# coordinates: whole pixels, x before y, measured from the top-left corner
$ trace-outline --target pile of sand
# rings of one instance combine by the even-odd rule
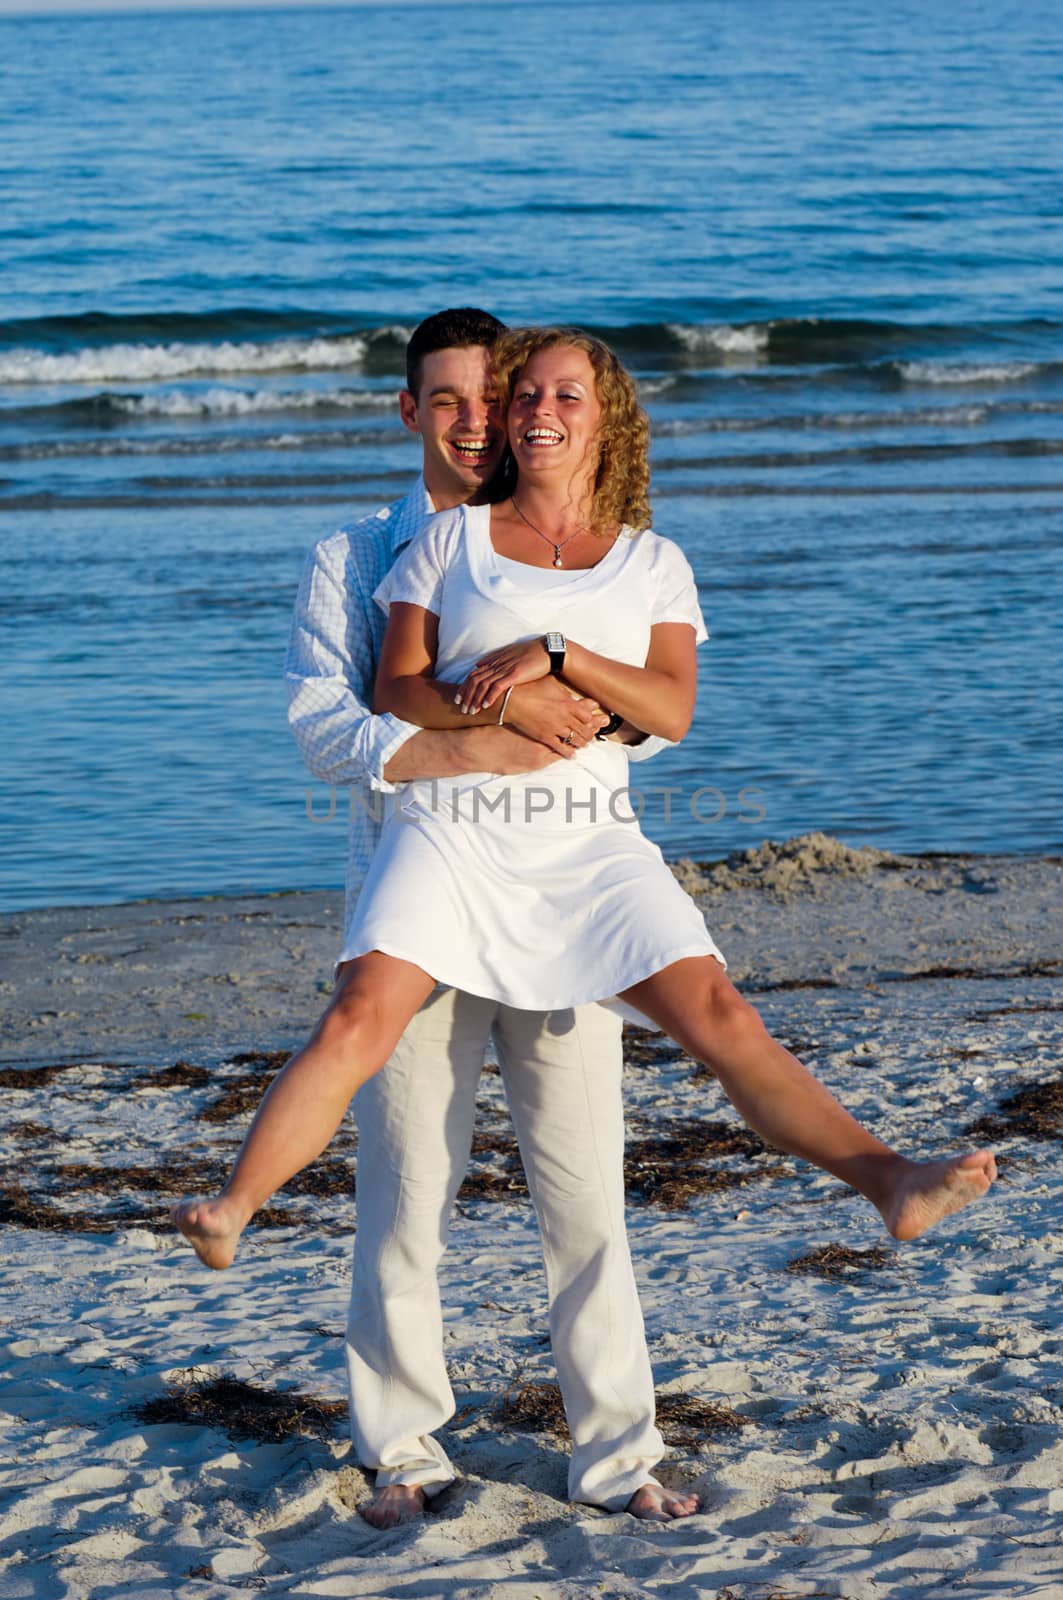
[[[785,895],[799,888],[811,887],[824,878],[862,876],[882,870],[895,870],[916,864],[910,860],[873,847],[851,847],[822,832],[814,832],[781,842],[769,840],[716,862],[698,863],[684,857],[673,864],[673,872],[682,886],[692,895],[719,894],[742,888],[752,888]]]

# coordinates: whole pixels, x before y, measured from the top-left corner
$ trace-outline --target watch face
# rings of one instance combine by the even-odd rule
[[[553,631],[546,634],[546,647],[549,653],[563,653],[566,647],[564,637],[560,632]]]

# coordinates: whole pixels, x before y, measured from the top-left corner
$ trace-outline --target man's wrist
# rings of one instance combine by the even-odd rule
[[[403,744],[385,767],[384,776],[389,782],[400,783],[453,775],[456,769],[452,764],[455,758],[454,745],[456,734],[445,730],[422,729]]]
[[[499,731],[494,724],[453,730],[423,730],[405,742],[385,768],[384,777],[391,783],[454,777],[477,771],[489,770],[489,756]]]

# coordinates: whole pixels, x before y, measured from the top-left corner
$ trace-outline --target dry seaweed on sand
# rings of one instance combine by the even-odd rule
[[[757,1590],[754,1600],[837,1600],[837,1589],[812,1591],[802,1590],[799,1598],[793,1591],[771,1590]],[[717,1591],[713,1600],[753,1600],[748,1590],[736,1591],[728,1586]],[[804,1542],[805,1534],[799,1542]]]
[[[191,1087],[205,1087],[211,1080],[211,1074],[208,1069],[179,1059],[169,1067],[147,1072],[135,1082],[134,1087],[161,1088],[184,1086]]]
[[[493,1418],[500,1428],[519,1432],[550,1433],[562,1438],[569,1438],[568,1429],[560,1390],[556,1384],[546,1381],[526,1380],[511,1386],[494,1407]]]
[[[685,1209],[694,1196],[732,1188],[770,1176],[787,1174],[789,1169],[779,1165],[758,1165],[740,1170],[708,1165],[714,1160],[733,1156],[760,1157],[768,1151],[758,1136],[733,1123],[676,1119],[672,1122],[654,1121],[652,1130],[629,1141],[625,1153],[625,1181],[630,1196],[669,1209]],[[518,1146],[512,1134],[502,1130],[478,1128],[471,1145],[471,1156],[493,1158],[493,1165],[474,1165],[465,1177],[458,1199],[514,1200],[529,1195]]]
[[[726,1406],[685,1393],[658,1396],[656,1400],[656,1419],[667,1444],[696,1449],[715,1435],[752,1425],[752,1420]],[[525,1380],[512,1386],[494,1408],[493,1419],[499,1427],[519,1432],[548,1433],[562,1439],[569,1437],[561,1394],[558,1385],[548,1381]]]
[[[69,1062],[28,1068],[12,1067],[0,1067],[0,1088],[33,1090],[45,1086],[58,1075],[81,1068],[87,1064],[80,1062]]]
[[[885,1246],[875,1246],[865,1250],[859,1250],[838,1244],[831,1244],[792,1259],[784,1269],[789,1273],[804,1273],[835,1281],[843,1281],[856,1275],[897,1265],[895,1253]]]
[[[257,1066],[264,1071],[277,1071],[286,1064],[293,1054],[293,1050],[281,1049],[279,1050],[251,1050],[237,1053],[229,1058],[232,1065]]]
[[[47,1232],[103,1234],[122,1228],[135,1226],[158,1230],[163,1225],[160,1217],[139,1213],[112,1213],[102,1216],[88,1216],[78,1212],[63,1212],[48,1199],[33,1197],[20,1184],[9,1183],[0,1189],[0,1224]]]
[[[1003,1100],[995,1113],[984,1116],[967,1127],[965,1131],[968,1135],[982,1139],[996,1139],[1023,1136],[1042,1141],[1063,1140],[1063,1080],[1057,1079],[1026,1086]]]
[[[504,1130],[478,1129],[473,1138],[471,1153],[473,1157],[485,1156],[494,1158],[496,1165],[490,1166],[482,1165],[472,1167],[467,1173],[459,1190],[458,1199],[467,1201],[479,1199],[508,1201],[528,1197],[528,1189],[516,1139]]]
[[[273,1229],[317,1226],[317,1232],[323,1231],[315,1218],[309,1213],[268,1206],[257,1210],[250,1219],[248,1227]]]
[[[748,1170],[705,1167],[682,1171],[663,1171],[654,1159],[646,1161],[625,1162],[626,1184],[629,1199],[654,1205],[664,1210],[677,1211],[687,1210],[692,1201],[703,1196],[739,1188],[770,1177],[790,1175],[790,1169],[779,1163]]]
[[[622,1034],[622,1053],[625,1067],[669,1064],[681,1059],[683,1055],[681,1048],[661,1033],[625,1022]]]
[[[627,1151],[653,1150],[661,1159],[668,1157],[676,1160],[697,1161],[728,1156],[759,1156],[767,1153],[769,1148],[759,1136],[743,1125],[727,1121],[677,1118],[673,1119],[655,1118],[651,1125],[652,1132],[629,1141]]]
[[[471,1146],[471,1155],[500,1155],[507,1161],[520,1161],[519,1147],[514,1136],[503,1129],[477,1128],[474,1134]]]
[[[656,1421],[668,1445],[696,1448],[717,1434],[736,1431],[744,1427],[753,1425],[753,1419],[739,1413],[729,1406],[695,1396],[688,1393],[658,1395],[656,1402]]]
[[[219,1188],[228,1176],[228,1165],[214,1160],[176,1160],[155,1165],[119,1165],[109,1166],[87,1163],[65,1163],[51,1168],[46,1176],[53,1182],[57,1182],[63,1194],[83,1193],[110,1194],[123,1189],[176,1196],[206,1192]]]
[[[123,1083],[113,1087],[124,1089],[183,1087],[205,1087],[211,1080],[211,1072],[206,1068],[180,1059],[168,1067],[137,1068],[127,1064],[86,1060],[45,1065],[33,1068],[0,1067],[0,1088],[33,1090],[45,1086],[61,1074],[81,1069],[115,1071],[128,1075]]]
[[[1013,981],[1029,978],[1055,977],[1063,966],[1063,962],[1052,959],[1044,959],[1011,967],[982,967],[943,965],[899,972],[881,972],[878,976],[878,983],[919,983],[926,980]]]
[[[61,1162],[44,1166],[27,1158],[16,1164],[8,1183],[0,1189],[0,1222],[41,1231],[103,1234],[134,1225],[162,1232],[171,1226],[163,1205],[156,1210],[138,1208],[132,1196],[164,1196],[167,1200],[218,1190],[228,1175],[229,1163],[212,1158],[169,1158],[151,1162],[106,1165],[82,1162]],[[320,1159],[284,1185],[281,1194],[322,1197],[348,1197],[353,1193],[353,1166],[349,1161]],[[310,1226],[315,1220],[311,1213],[264,1207],[250,1221],[254,1228]],[[62,1209],[54,1203],[55,1197],[72,1201],[88,1196],[76,1211]]]
[[[1038,1003],[1010,1003],[1006,1005],[978,1011],[968,1014],[967,1020],[973,1022],[989,1021],[1001,1017],[1048,1014],[1063,1011],[1063,1001],[1048,1000]]]
[[[252,1114],[260,1103],[266,1086],[265,1073],[242,1074],[230,1080],[218,1098],[201,1107],[196,1114],[197,1120],[215,1124],[219,1124]]]
[[[529,1193],[522,1168],[508,1167],[501,1172],[486,1168],[471,1170],[466,1174],[458,1193],[458,1200],[512,1200],[526,1198]]]
[[[129,1413],[145,1425],[172,1424],[215,1428],[234,1440],[251,1439],[261,1442],[281,1442],[294,1436],[327,1439],[333,1436],[336,1423],[347,1416],[347,1402],[287,1391],[270,1391],[231,1376],[208,1377],[170,1383],[163,1394],[134,1404]]]
[[[220,1095],[196,1112],[198,1120],[214,1123],[223,1123],[233,1118],[244,1116],[256,1110],[267,1085],[267,1080],[284,1066],[291,1057],[289,1050],[251,1050],[236,1053],[229,1060],[229,1064],[251,1069],[225,1081]]]
[[[41,1232],[102,1235],[133,1227],[160,1233],[170,1232],[172,1224],[165,1210],[123,1209],[66,1211],[59,1208],[46,1196],[34,1196],[22,1184],[6,1183],[0,1190],[0,1224]],[[306,1212],[264,1206],[248,1222],[251,1228],[290,1228],[315,1225],[316,1219]],[[102,1178],[122,1177],[122,1169],[88,1169],[99,1173]],[[94,1179],[86,1184],[86,1192],[99,1191],[106,1186]],[[174,1189],[170,1193],[184,1193],[185,1189]]]
[[[625,1183],[629,1198],[672,1210],[686,1210],[693,1198],[749,1184],[769,1177],[789,1174],[789,1168],[779,1163],[750,1165],[742,1167],[717,1165],[721,1159],[736,1157],[755,1158],[768,1154],[768,1147],[750,1130],[729,1122],[676,1119],[654,1123],[652,1130],[628,1140],[624,1161]]]
[[[295,1194],[322,1197],[340,1197],[349,1198],[354,1194],[354,1164],[348,1160],[319,1158],[287,1181],[278,1192],[282,1194]]]

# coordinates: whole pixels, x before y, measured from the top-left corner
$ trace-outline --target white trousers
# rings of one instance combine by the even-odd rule
[[[455,1471],[433,1432],[454,1414],[454,1399],[445,1367],[437,1270],[444,1251],[451,1208],[467,1167],[485,1045],[493,1032],[507,1096],[543,1242],[553,1351],[573,1445],[568,1482],[570,1498],[618,1510],[648,1480],[665,1447],[654,1421],[653,1383],[624,1222],[620,1018],[595,1005],[543,1014],[518,1011],[455,990],[437,989],[410,1024],[389,1063],[360,1089],[355,1104],[359,1133],[354,1271],[346,1347],[353,1441],[362,1465],[377,1471],[377,1483],[419,1484],[431,1495],[454,1479]]]

